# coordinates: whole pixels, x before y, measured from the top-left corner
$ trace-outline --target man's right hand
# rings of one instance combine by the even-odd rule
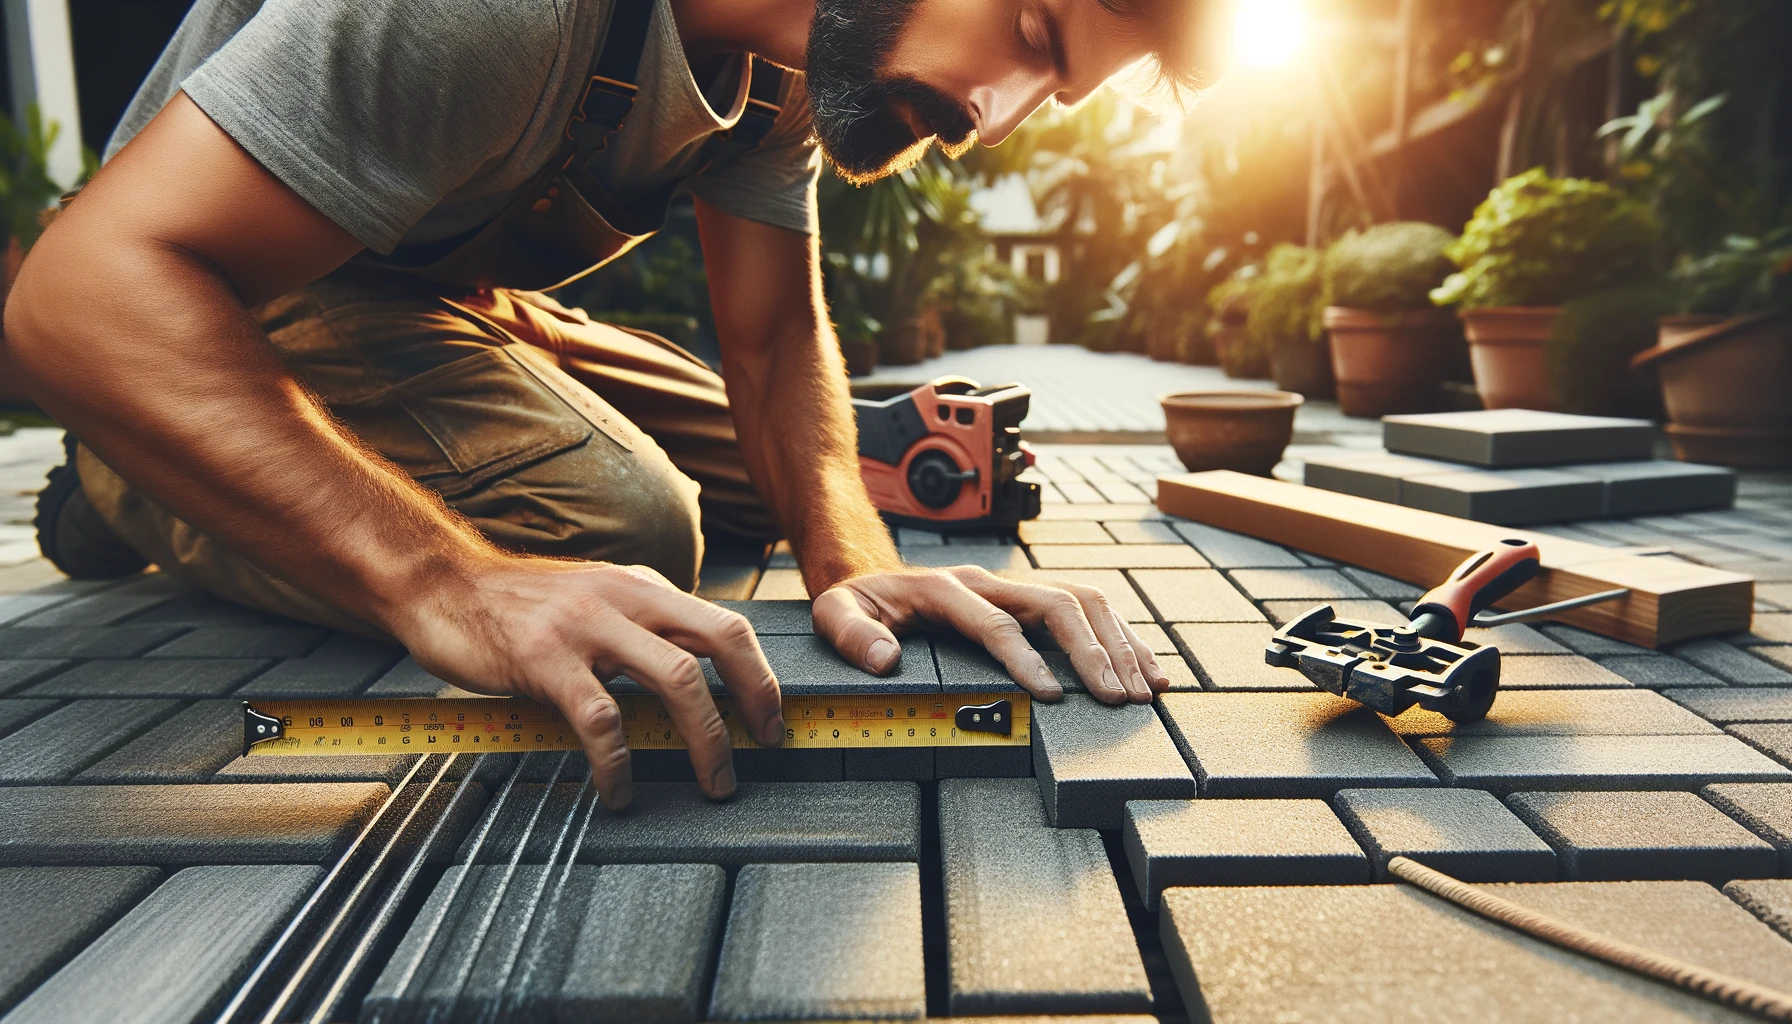
[[[729,735],[709,691],[698,657],[710,657],[750,734],[763,746],[777,746],[785,737],[778,684],[745,617],[682,592],[651,568],[521,557],[493,553],[470,573],[457,573],[421,600],[408,603],[392,626],[421,666],[439,677],[475,692],[523,696],[556,706],[578,734],[589,759],[600,800],[607,808],[619,809],[630,803],[630,759],[618,705],[603,684],[624,674],[661,698],[687,748],[700,786],[710,798],[726,798],[736,789]]]

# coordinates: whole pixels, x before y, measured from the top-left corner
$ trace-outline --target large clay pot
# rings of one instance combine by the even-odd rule
[[[1180,461],[1191,471],[1227,469],[1268,477],[1292,437],[1295,410],[1305,401],[1301,395],[1284,391],[1208,391],[1171,393],[1160,398],[1166,421],[1166,434]]]
[[[1525,307],[1513,306],[1462,311],[1476,387],[1486,409],[1515,408],[1556,411],[1556,404],[1547,378],[1546,349],[1552,323],[1561,307]]]
[[[1323,338],[1316,342],[1301,338],[1279,340],[1271,354],[1272,378],[1279,389],[1296,393],[1312,399],[1329,399],[1335,395],[1335,383],[1329,347]]]
[[[1784,313],[1762,313],[1735,317],[1687,315],[1665,317],[1660,320],[1659,344],[1633,357],[1632,367],[1657,369],[1669,422],[1666,430],[1678,459],[1750,468],[1792,468],[1792,316]]]
[[[927,325],[923,318],[917,317],[902,321],[897,325],[882,332],[877,339],[877,362],[882,365],[910,365],[918,363],[927,357],[929,341]]]
[[[1385,415],[1439,411],[1444,408],[1442,384],[1462,349],[1462,324],[1454,312],[1440,309],[1407,311],[1386,315],[1366,310],[1332,306],[1323,310],[1324,322],[1330,337],[1330,351],[1340,409],[1345,415],[1378,418]]]

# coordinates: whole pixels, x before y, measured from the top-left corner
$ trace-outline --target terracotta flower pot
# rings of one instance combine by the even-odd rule
[[[1292,437],[1295,410],[1305,401],[1301,395],[1284,391],[1209,391],[1170,393],[1160,398],[1166,421],[1166,434],[1180,461],[1191,471],[1226,469],[1266,476],[1280,460]]]
[[[1323,338],[1316,342],[1300,339],[1280,339],[1271,354],[1272,377],[1278,389],[1297,393],[1312,399],[1329,399],[1335,395],[1335,383],[1329,346]]]
[[[1556,412],[1556,404],[1548,380],[1545,350],[1553,320],[1561,311],[1560,307],[1527,307],[1513,306],[1466,310],[1461,313],[1469,345],[1476,386],[1486,408],[1523,408]]]
[[[1406,311],[1389,315],[1359,309],[1331,306],[1323,310],[1324,322],[1330,337],[1330,351],[1340,409],[1345,415],[1378,418],[1384,415],[1438,411],[1445,405],[1441,387],[1462,346],[1462,323],[1453,311],[1439,309]]]
[[[1792,466],[1792,357],[1792,314],[1763,313],[1734,317],[1691,315],[1662,317],[1658,345],[1632,358],[1633,368],[1654,367],[1658,372],[1669,422],[1666,429],[1678,459],[1752,468],[1782,468]]]

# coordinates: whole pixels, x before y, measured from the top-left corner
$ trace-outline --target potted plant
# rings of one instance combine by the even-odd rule
[[[1440,227],[1418,222],[1395,222],[1345,234],[1330,246],[1325,258],[1323,323],[1328,332],[1339,407],[1346,415],[1367,417],[1435,411],[1443,407],[1442,385],[1463,344],[1461,323],[1453,311],[1435,308],[1428,296],[1454,269],[1445,252],[1454,237]]]
[[[1674,272],[1686,312],[1661,318],[1658,344],[1634,356],[1632,366],[1656,369],[1669,422],[1666,429],[1678,459],[1755,468],[1792,467],[1792,277],[1792,227],[1782,227],[1760,237],[1730,237],[1717,252],[1681,263]]]
[[[1565,301],[1614,287],[1641,285],[1656,279],[1660,227],[1649,207],[1598,181],[1552,178],[1536,167],[1499,184],[1478,207],[1462,234],[1445,252],[1458,269],[1430,294],[1437,306],[1459,305],[1466,330],[1477,389],[1486,408],[1556,408],[1547,373],[1545,348],[1552,323]]]
[[[1268,353],[1277,388],[1315,398],[1330,398],[1334,392],[1331,356],[1323,342],[1322,299],[1323,254],[1317,250],[1282,242],[1271,248],[1265,259],[1263,272],[1247,301],[1247,329],[1259,348]]]
[[[1262,267],[1256,264],[1245,264],[1233,272],[1226,280],[1209,291],[1207,303],[1212,315],[1207,327],[1217,361],[1227,376],[1234,378],[1262,378],[1268,376],[1270,368],[1268,354],[1256,344],[1248,329],[1248,305],[1251,293],[1260,281]]]

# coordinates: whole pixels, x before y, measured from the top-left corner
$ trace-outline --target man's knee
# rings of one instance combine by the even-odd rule
[[[690,592],[695,588],[704,550],[697,485],[673,469],[657,486],[635,488],[625,495],[598,494],[589,548],[581,557],[618,563],[645,565],[657,570],[679,588]]]

